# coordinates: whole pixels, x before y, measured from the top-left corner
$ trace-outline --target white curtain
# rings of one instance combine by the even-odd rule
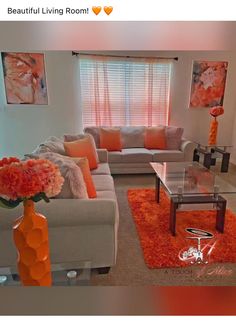
[[[118,58],[102,56],[79,55],[80,71],[81,99],[82,102],[83,120],[83,126],[113,126],[136,125],[142,125],[151,126],[160,124],[164,125],[168,125],[170,83],[171,69],[171,61],[167,60],[130,58]]]

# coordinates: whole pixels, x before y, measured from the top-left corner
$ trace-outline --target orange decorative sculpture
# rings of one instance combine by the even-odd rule
[[[211,122],[209,134],[208,143],[210,145],[216,145],[217,134],[218,126],[218,122],[216,118],[224,113],[224,110],[222,106],[215,106],[210,109],[210,113],[214,118]]]
[[[43,199],[48,203],[50,197],[57,195],[60,191],[64,180],[61,175],[57,166],[47,160],[33,160],[21,161],[16,158],[12,157],[0,159],[0,206],[8,208],[12,208],[18,206],[22,201],[24,205],[24,214],[16,220],[13,229],[13,233],[14,241],[18,251],[18,270],[22,284],[26,286],[50,286],[52,282],[51,277],[49,252],[48,227],[46,218],[42,215],[35,212],[34,203]]]

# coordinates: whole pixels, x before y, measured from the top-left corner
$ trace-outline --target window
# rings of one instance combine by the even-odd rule
[[[83,122],[84,126],[106,126],[143,125],[150,126],[162,124],[167,125],[168,121],[170,82],[171,65],[170,61],[154,59],[122,58],[115,58],[111,57],[79,55],[80,69],[81,96],[83,115]]]

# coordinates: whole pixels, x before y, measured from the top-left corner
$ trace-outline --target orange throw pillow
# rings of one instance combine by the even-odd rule
[[[84,136],[86,137],[70,142],[64,142],[64,147],[66,154],[70,157],[86,157],[88,160],[90,169],[96,169],[98,166],[97,157],[97,153],[94,145],[90,136]]]
[[[165,127],[157,126],[155,127],[147,127],[145,133],[145,139],[144,144],[145,148],[150,149],[166,149],[166,142]]]
[[[73,158],[74,162],[79,166],[81,171],[83,175],[84,181],[86,185],[87,193],[89,198],[96,198],[97,196],[96,190],[94,185],[90,170],[88,160],[87,158]]]
[[[121,138],[120,129],[118,128],[101,128],[100,131],[100,148],[103,148],[108,150],[109,151],[121,151],[122,149]]]

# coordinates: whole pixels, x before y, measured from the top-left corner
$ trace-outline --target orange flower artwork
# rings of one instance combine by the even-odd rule
[[[5,85],[7,102],[9,104],[29,104],[48,105],[48,99],[46,81],[44,61],[44,55],[40,53],[23,53],[3,52],[2,57],[4,76]]]
[[[222,106],[223,102],[227,72],[228,62],[198,61],[193,61],[193,71],[191,89],[190,103],[190,107],[196,108],[203,107]]]

